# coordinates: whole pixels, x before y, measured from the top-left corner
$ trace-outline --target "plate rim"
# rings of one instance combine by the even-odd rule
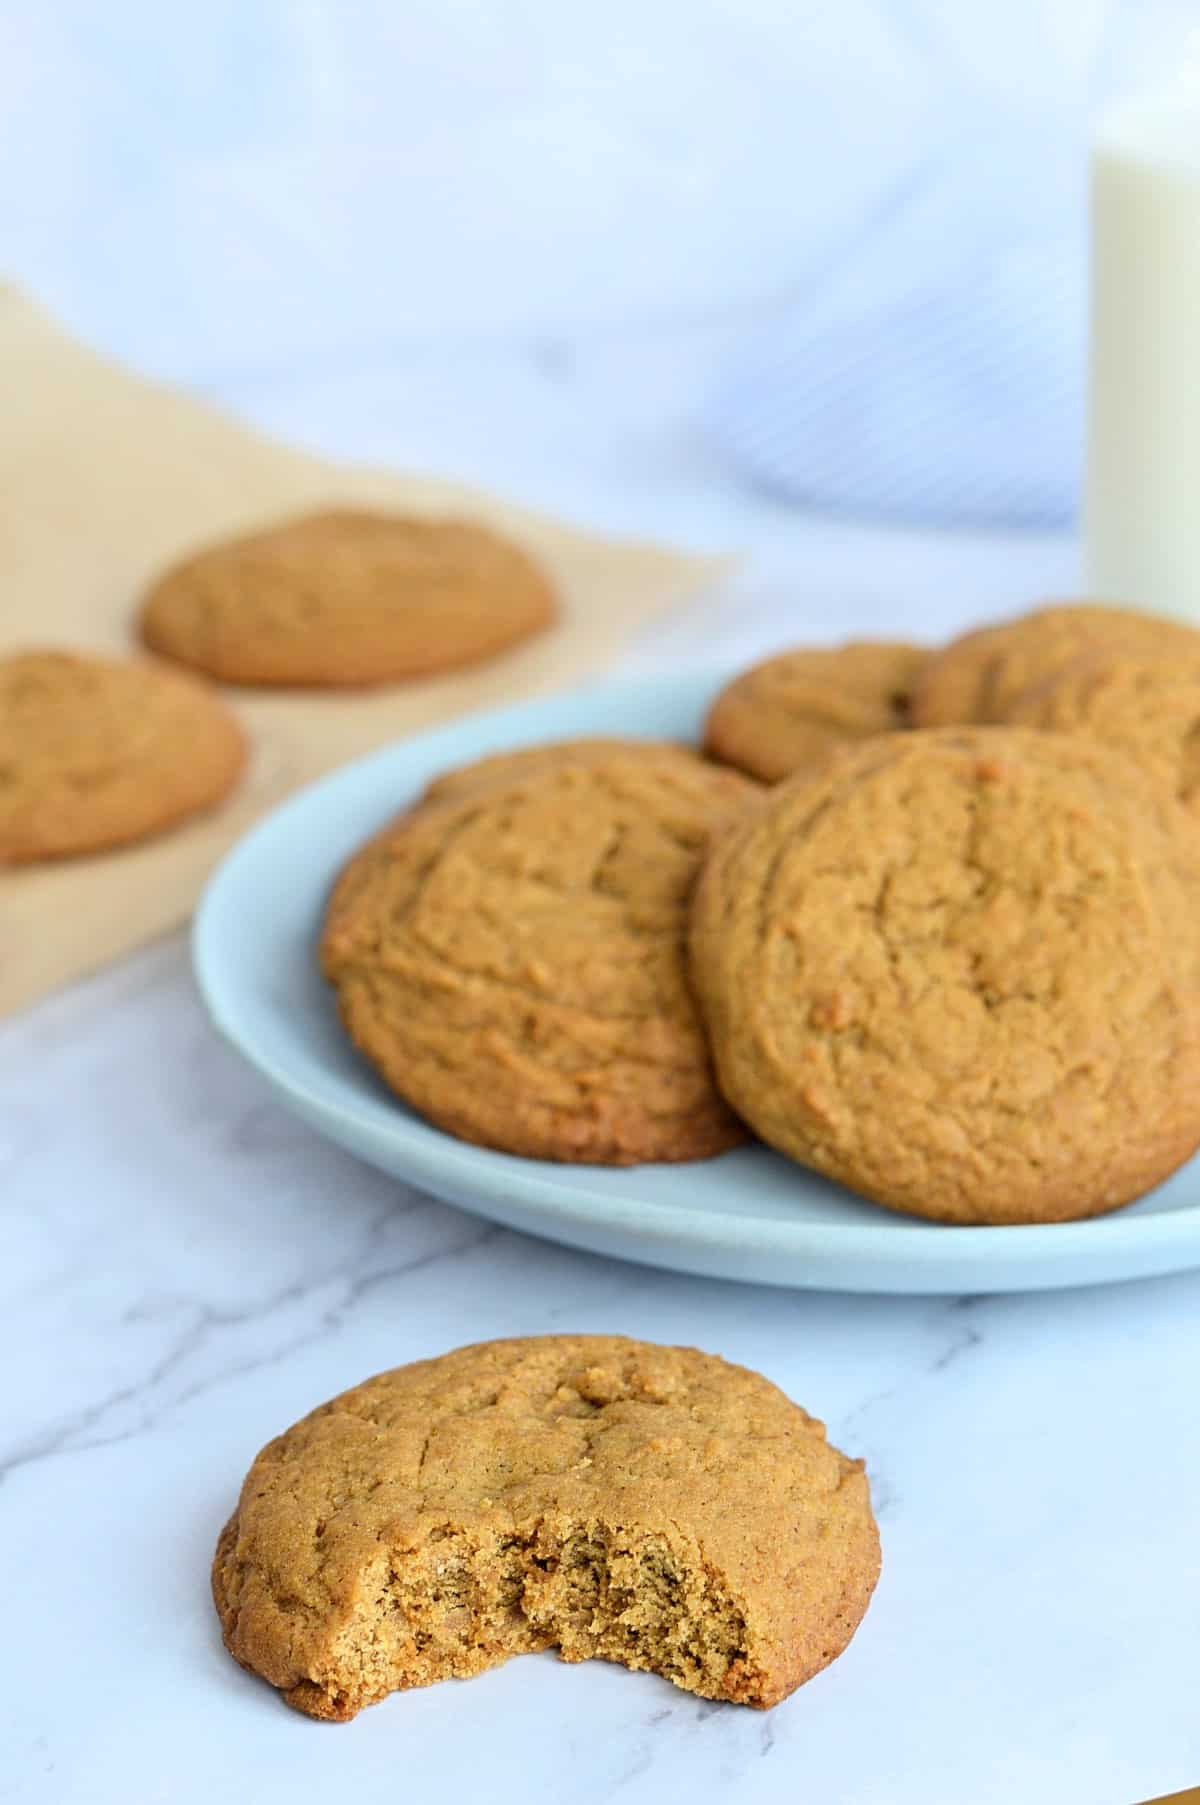
[[[728,668],[613,677],[507,706],[473,713],[366,753],[303,786],[255,822],[227,852],[207,879],[193,918],[190,939],[192,968],[203,1004],[222,1038],[306,1119],[352,1153],[393,1169],[372,1155],[377,1148],[405,1164],[404,1180],[439,1195],[447,1180],[482,1206],[517,1204],[525,1215],[549,1224],[566,1219],[594,1231],[637,1235],[646,1240],[675,1240],[707,1249],[752,1252],[924,1270],[932,1283],[945,1267],[978,1257],[982,1267],[992,1257],[1029,1270],[1032,1275],[1088,1254],[1111,1268],[1126,1251],[1163,1259],[1192,1250],[1200,1265],[1200,1205],[1135,1217],[1119,1211],[1063,1223],[1002,1225],[945,1224],[911,1218],[878,1204],[879,1222],[791,1221],[774,1215],[702,1213],[662,1200],[601,1194],[572,1184],[568,1162],[550,1178],[519,1157],[458,1140],[421,1119],[412,1124],[401,1115],[382,1132],[375,1120],[297,1077],[237,1025],[240,988],[231,984],[220,952],[221,926],[247,867],[253,867],[274,838],[322,799],[357,788],[365,771],[405,763],[459,740],[464,730],[505,733],[510,726],[524,730],[600,698],[683,690],[686,702],[698,704],[731,676]],[[426,1146],[411,1136],[420,1126],[438,1137]],[[1108,1277],[1077,1280],[1084,1284],[1139,1276],[1113,1271]],[[516,735],[496,740],[492,750],[522,742]]]

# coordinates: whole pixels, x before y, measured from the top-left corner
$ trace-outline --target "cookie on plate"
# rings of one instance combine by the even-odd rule
[[[402,817],[371,840],[343,871],[327,913],[320,956],[349,1036],[393,1089],[434,1124],[468,1141],[535,1158],[619,1165],[708,1158],[745,1137],[719,1096],[686,973],[685,938],[688,895],[710,837],[757,799],[757,787],[738,774],[673,755],[655,760],[621,754],[602,760],[555,764]]]
[[[1124,658],[1107,659],[1093,655],[1075,660],[1055,676],[1020,693],[1007,712],[1011,724],[1086,735],[1122,751],[1173,789],[1180,801],[1194,812],[1200,809],[1200,661]]]
[[[929,655],[928,649],[903,642],[863,642],[831,648],[799,648],[773,656],[743,672],[721,691],[710,708],[705,730],[705,746],[711,755],[771,784],[817,762],[836,745],[908,726],[911,689]]]
[[[42,861],[110,849],[160,833],[189,816],[218,804],[236,784],[245,760],[245,740],[238,723],[215,692],[193,678],[151,662],[121,661],[55,650],[32,650],[0,657],[0,865]]]
[[[595,1656],[656,1673],[703,1697],[769,1708],[843,1652],[865,1611],[879,1571],[879,1546],[863,1466],[830,1446],[822,1426],[760,1375],[705,1353],[608,1336],[556,1335],[479,1344],[379,1375],[317,1409],[262,1449],[218,1544],[211,1580],[227,1648],[240,1663],[281,1690],[287,1703],[315,1717],[343,1720],[398,1689],[473,1675],[520,1654],[553,1647],[571,1663]]]
[[[298,517],[199,551],[172,568],[155,585],[143,605],[140,630],[151,649],[228,683],[323,687],[376,685],[454,668],[493,656],[552,624],[558,608],[550,580],[531,557],[504,536],[478,523],[337,508]]]
[[[696,891],[691,945],[693,970],[724,1095],[764,1139],[802,1163],[893,1209],[954,1223],[1042,1223],[1096,1215],[1133,1199],[1167,1176],[1200,1145],[1200,930],[1196,825],[1167,790],[1120,754],[1085,739],[1013,728],[925,731],[868,742],[833,757],[817,775],[790,780],[716,847]]]
[[[1083,602],[1045,606],[1018,618],[968,633],[932,655],[915,680],[912,703],[913,724],[924,727],[969,723],[1003,723],[1017,696],[1034,683],[1045,681],[1082,654],[1200,659],[1200,634],[1180,622],[1134,610]]]
[[[676,758],[687,764],[701,763],[699,752],[678,742],[612,736],[541,742],[495,753],[447,770],[429,782],[420,801],[438,803],[454,799],[500,781],[520,778],[554,764],[600,761],[615,754],[659,762]]]

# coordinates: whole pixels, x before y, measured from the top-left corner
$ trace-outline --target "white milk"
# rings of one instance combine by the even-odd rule
[[[1192,68],[1172,93],[1124,105],[1102,123],[1093,148],[1091,176],[1092,239],[1090,405],[1084,554],[1089,592],[1100,599],[1133,603],[1200,621],[1200,71]]]

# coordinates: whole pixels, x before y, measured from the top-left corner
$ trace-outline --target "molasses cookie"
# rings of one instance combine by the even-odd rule
[[[1008,710],[1008,722],[1052,731],[1082,734],[1124,752],[1153,775],[1171,787],[1182,803],[1193,811],[1200,809],[1200,657],[1195,661],[1091,656],[1075,660],[1053,677],[1020,693]]]
[[[832,649],[799,648],[772,657],[737,676],[717,697],[709,711],[704,744],[711,755],[771,784],[815,763],[837,744],[907,727],[912,688],[929,655],[925,648],[901,642],[852,642]]]
[[[558,609],[548,577],[524,551],[499,533],[470,521],[413,517],[342,508],[304,515],[199,551],[167,572],[148,595],[141,616],[142,635],[151,649],[224,681],[237,684],[329,687],[377,685],[453,668],[493,656],[551,624]]]
[[[221,801],[235,785],[245,760],[245,741],[240,726],[216,693],[198,681],[162,665],[46,650],[0,656],[0,865],[33,862],[110,849],[152,836]]]
[[[1166,1177],[1200,1145],[1200,927],[1195,823],[1165,788],[1120,754],[1084,739],[1011,727],[892,735],[835,755],[819,773],[786,782],[714,849],[696,893],[691,944],[693,973],[724,1095],[762,1138],[800,1162],[893,1209],[955,1223],[1039,1223],[1096,1215],[1135,1198]]]
[[[1083,602],[1042,607],[1019,618],[968,633],[931,656],[915,680],[912,701],[912,724],[921,727],[1004,721],[1017,695],[1032,684],[1046,680],[1082,654],[1200,659],[1200,634],[1182,623],[1139,611]]]
[[[656,1673],[703,1697],[769,1708],[842,1653],[865,1611],[880,1568],[878,1540],[862,1466],[829,1445],[822,1426],[760,1375],[698,1351],[605,1336],[556,1336],[485,1343],[381,1374],[315,1410],[259,1453],[218,1545],[211,1581],[226,1645],[237,1660],[281,1690],[288,1704],[315,1717],[344,1720],[394,1690],[473,1675],[519,1654],[554,1647],[566,1662],[598,1657]]]
[[[677,758],[694,766],[701,760],[698,752],[681,744],[662,740],[619,737],[595,737],[563,741],[541,742],[491,754],[441,773],[429,783],[421,798],[422,802],[443,802],[503,780],[518,779],[549,765],[601,761],[613,755],[643,758],[660,763],[665,759]]]
[[[738,1142],[744,1133],[716,1091],[705,1039],[688,983],[685,953],[687,903],[708,840],[757,800],[758,788],[742,776],[672,752],[656,759],[628,755],[543,766],[402,817],[371,840],[348,866],[333,891],[320,954],[348,1033],[391,1088],[438,1126],[469,1141],[536,1158],[616,1164],[705,1158]]]

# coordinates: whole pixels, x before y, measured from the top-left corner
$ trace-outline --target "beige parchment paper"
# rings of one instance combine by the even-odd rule
[[[71,339],[17,291],[0,285],[0,652],[23,646],[55,645],[120,653],[134,650],[131,624],[138,597],[162,565],[205,540],[313,505],[343,501],[473,515],[507,529],[543,560],[559,584],[565,613],[557,629],[486,665],[377,692],[331,694],[225,691],[251,734],[254,750],[243,786],[220,811],[138,848],[0,874],[0,1016],[96,968],[186,920],[211,868],[253,821],[292,790],[354,756],[463,714],[560,688],[604,668],[635,629],[712,578],[721,564],[654,545],[594,535],[450,482],[334,463],[270,440],[199,400],[136,376]]]

